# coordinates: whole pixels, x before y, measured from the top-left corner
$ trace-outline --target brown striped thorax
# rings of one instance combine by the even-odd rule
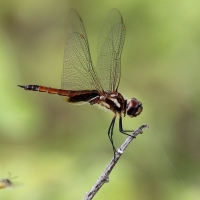
[[[120,82],[121,72],[121,55],[124,43],[126,29],[121,14],[117,9],[113,9],[108,13],[107,17],[103,23],[99,36],[98,43],[98,57],[96,67],[94,67],[91,57],[86,33],[83,21],[78,13],[73,9],[70,10],[67,25],[67,38],[64,53],[64,61],[61,82],[61,89],[54,88],[36,85],[17,85],[26,90],[43,92],[47,92],[50,94],[57,94],[63,97],[63,99],[69,103],[78,104],[88,103],[91,105],[98,104],[112,111],[114,115],[108,130],[108,136],[112,145],[114,152],[116,151],[113,140],[113,132],[116,116],[119,115],[119,131],[124,134],[130,136],[127,132],[133,132],[133,130],[124,130],[122,126],[122,117],[127,115],[132,118],[137,116],[143,111],[142,103],[135,98],[125,99],[118,91],[118,87]]]

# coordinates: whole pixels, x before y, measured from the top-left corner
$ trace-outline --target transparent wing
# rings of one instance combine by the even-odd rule
[[[98,76],[93,66],[90,53],[88,41],[83,22],[81,18],[77,12],[71,8],[68,20],[67,29],[67,38],[65,46],[64,57],[64,64],[62,74],[62,81],[61,85],[62,89],[71,90],[95,90],[102,91]]]
[[[101,82],[103,89],[109,91],[117,91],[120,80],[121,72],[121,55],[124,43],[125,37],[125,25],[123,24],[123,20],[120,12],[116,9],[112,9],[108,14],[107,17],[104,22],[101,29],[98,41],[98,55],[97,66],[98,72]]]

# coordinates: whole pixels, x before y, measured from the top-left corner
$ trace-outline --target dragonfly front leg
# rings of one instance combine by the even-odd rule
[[[124,134],[129,136],[133,137],[133,136],[125,132],[134,132],[134,130],[123,130],[122,121],[122,117],[120,114],[119,121],[119,131]]]

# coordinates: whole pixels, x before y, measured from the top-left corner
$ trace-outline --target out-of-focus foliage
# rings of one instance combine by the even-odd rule
[[[108,127],[112,117],[111,113],[100,110],[94,106],[85,105],[81,106],[74,106],[66,104],[59,96],[33,92],[27,92],[17,87],[17,84],[36,84],[59,88],[60,84],[65,38],[65,30],[68,10],[73,6],[80,14],[84,22],[88,36],[94,63],[96,59],[96,44],[101,24],[107,13],[113,6],[121,11],[127,31],[124,49],[122,55],[122,76],[119,91],[129,97],[135,97],[144,103],[144,111],[140,116],[134,119],[124,118],[124,127],[131,129],[136,128],[142,124],[146,123],[151,127],[131,143],[110,177],[110,182],[96,195],[95,200],[102,199],[128,200],[132,199],[149,200],[173,200],[177,199],[186,200],[196,200],[200,198],[200,130],[199,126],[200,116],[200,6],[199,0],[165,1],[112,1],[108,0],[86,1],[30,1],[15,0],[15,1],[0,1],[0,151],[0,178],[6,178],[9,171],[14,176],[19,176],[12,182],[20,182],[19,186],[14,187],[14,190],[4,189],[0,191],[0,199],[40,200],[53,199],[59,200],[70,199],[82,199],[101,173],[112,156],[112,149],[107,136]],[[114,138],[116,146],[120,145],[126,136],[120,134],[116,123]]]

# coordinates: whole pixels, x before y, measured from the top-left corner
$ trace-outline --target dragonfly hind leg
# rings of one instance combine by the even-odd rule
[[[116,116],[114,116],[109,127],[108,132],[108,136],[112,145],[113,150],[114,154],[114,159],[115,157],[115,155],[116,149],[114,145],[113,138],[113,130],[115,122]]]

